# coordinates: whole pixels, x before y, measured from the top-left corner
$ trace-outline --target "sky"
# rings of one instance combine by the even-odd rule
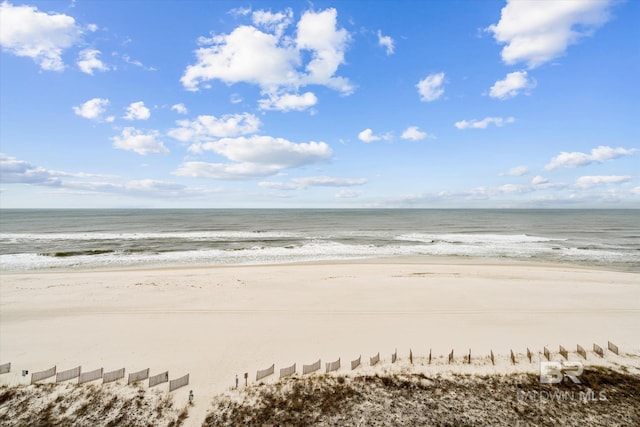
[[[0,208],[640,208],[640,29],[640,1],[594,0],[528,1],[207,1],[203,0],[121,1],[12,1],[0,2]]]

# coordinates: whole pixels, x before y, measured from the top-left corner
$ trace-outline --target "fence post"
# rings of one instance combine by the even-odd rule
[[[431,364],[432,358],[432,351],[430,348],[429,357],[428,363]]]
[[[545,345],[543,352],[544,352],[544,356],[546,357],[549,362],[550,360],[550,352],[546,346]]]
[[[568,360],[568,353],[566,349],[561,345],[559,347],[559,353],[566,359],[564,360]]]
[[[604,357],[604,352],[603,348],[598,345],[594,343],[593,346],[593,351],[597,354],[602,358]]]
[[[586,361],[587,357],[586,352],[584,348],[578,344],[577,347],[577,353],[583,357]]]
[[[513,362],[511,363],[515,365],[516,363],[515,354],[514,356],[513,350],[510,350],[511,360]]]
[[[531,364],[532,362],[532,354],[529,348],[527,348],[527,356],[530,362]]]
[[[612,342],[608,341],[608,348],[609,350],[617,355],[619,355],[619,350],[617,346],[618,345],[613,344]]]
[[[412,351],[410,348],[409,360],[410,358],[410,363],[413,364],[413,358]]]
[[[493,366],[494,364],[495,366],[494,354],[492,350],[490,350],[490,358]]]

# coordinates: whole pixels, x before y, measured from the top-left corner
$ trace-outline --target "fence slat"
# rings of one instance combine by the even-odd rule
[[[172,380],[169,383],[169,391],[171,392],[177,389],[187,385],[189,384],[189,374],[186,374],[185,376]]]
[[[564,360],[568,360],[568,353],[566,349],[561,345],[559,347],[559,353],[566,359]]]
[[[103,384],[111,382],[124,378],[125,372],[125,368],[120,369],[109,372],[104,373],[103,376]]]
[[[303,374],[308,374],[317,371],[321,368],[321,360],[319,359],[318,361],[312,364],[307,365],[303,365]]]
[[[370,358],[370,366],[372,366],[376,365],[379,361],[380,360],[379,353],[375,356]]]
[[[594,343],[593,346],[593,351],[597,354],[602,358],[604,357],[604,352],[603,348],[598,345]]]
[[[448,358],[448,362],[449,364],[452,363],[452,362],[454,358],[454,353],[453,348],[449,354]]]
[[[9,373],[11,369],[11,362],[0,365],[0,374],[2,374]]]
[[[358,358],[352,361],[351,362],[351,370],[353,370],[360,366],[361,362],[361,356],[358,357]]]
[[[32,373],[31,380],[31,384],[52,377],[56,375],[56,366],[53,366],[53,367],[47,370]]]
[[[395,363],[397,360],[397,348],[393,354],[392,355],[392,359],[391,357],[392,363]]]
[[[256,381],[260,381],[259,380],[271,375],[274,374],[275,370],[275,366],[273,363],[272,366],[266,369],[259,371],[257,371],[256,377]]]
[[[326,371],[327,373],[335,371],[339,369],[340,367],[340,357],[337,361],[331,362],[326,363]]]
[[[103,378],[103,368],[100,368],[93,371],[91,371],[84,373],[80,373],[80,374],[78,378],[78,384],[82,384],[87,382],[92,381]]]
[[[132,373],[129,374],[128,379],[128,384],[131,384],[136,382],[139,381],[147,379],[149,376],[149,368],[147,368],[140,371]]]
[[[617,355],[619,355],[619,351],[618,346],[609,341],[608,342],[608,348],[609,350]]]
[[[69,370],[60,372],[56,374],[56,383],[66,381],[75,378],[79,377],[79,376],[81,372],[81,368],[79,365],[78,367],[70,369]]]
[[[587,359],[587,355],[585,349],[581,346],[578,343],[577,348],[577,353],[582,356],[585,360]]]
[[[510,349],[510,355],[512,363],[513,364],[515,365],[516,364],[516,360],[515,356],[512,349],[511,351]]]
[[[295,362],[292,366],[285,368],[280,369],[280,378],[281,378],[287,377],[293,375],[296,371],[296,366]]]
[[[543,352],[544,352],[544,356],[546,357],[549,362],[550,360],[550,352],[546,346],[545,345]]]
[[[527,350],[527,356],[530,362],[531,364],[532,362],[532,353],[528,347]]]
[[[166,371],[159,374],[149,377],[149,387],[153,387],[159,384],[163,383],[168,382],[168,371]]]
[[[493,366],[494,364],[495,366],[495,361],[494,354],[492,350],[490,350],[490,358]]]

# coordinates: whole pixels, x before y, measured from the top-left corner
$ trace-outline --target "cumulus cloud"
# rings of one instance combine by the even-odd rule
[[[428,133],[418,130],[420,129],[416,126],[411,126],[406,129],[405,129],[401,135],[401,138],[406,140],[410,140],[417,141],[422,140],[428,137]]]
[[[233,163],[184,162],[174,173],[175,175],[221,179],[248,179],[273,175],[283,170],[321,162],[328,161],[332,154],[331,148],[324,142],[295,143],[282,138],[258,135],[253,135],[249,137],[223,138],[218,140],[197,144],[198,152],[210,151],[223,156]]]
[[[196,91],[212,80],[219,80],[229,84],[243,82],[258,85],[264,94],[277,93],[293,93],[301,87],[312,84],[325,86],[336,90],[344,94],[350,94],[354,88],[348,79],[335,75],[339,66],[344,63],[344,56],[350,37],[347,31],[337,26],[337,13],[335,9],[327,9],[319,12],[309,11],[303,13],[295,28],[295,34],[283,34],[292,22],[293,14],[289,8],[285,12],[275,13],[263,11],[252,12],[252,21],[254,25],[241,25],[228,34],[213,35],[211,38],[199,38],[200,48],[196,50],[196,63],[187,67],[181,79],[182,84],[187,90]],[[310,101],[309,96],[302,95],[306,104]],[[278,103],[270,103],[270,107],[276,108]],[[283,107],[290,105],[285,102]]]
[[[598,186],[610,184],[618,184],[628,182],[631,180],[631,176],[580,176],[576,181],[576,187],[586,189]]]
[[[63,51],[71,47],[79,41],[82,31],[73,17],[62,14],[50,14],[39,11],[36,7],[24,5],[20,6],[14,6],[10,3],[4,1],[0,6],[0,45],[2,49],[14,55],[31,58],[39,65],[42,70],[61,71],[65,68],[62,58]]]
[[[383,140],[388,141],[392,139],[392,135],[389,133],[382,135],[375,135],[372,130],[369,128],[362,131],[358,134],[358,139],[366,143],[370,143],[376,141]]]
[[[526,174],[530,171],[528,167],[524,165],[520,165],[512,168],[508,170],[508,171],[504,173],[500,173],[500,176],[521,176]]]
[[[386,54],[391,56],[394,52],[394,40],[389,36],[383,36],[380,30],[379,29],[377,33],[379,46],[384,47],[386,50]]]
[[[140,102],[135,102],[130,104],[127,108],[126,113],[123,119],[130,120],[146,120],[150,118],[151,114],[149,109],[145,106],[143,101],[138,101]]]
[[[132,151],[140,155],[155,154],[167,154],[169,151],[159,139],[159,133],[155,131],[144,132],[131,127],[127,127],[122,130],[121,135],[117,136],[111,138],[115,148],[127,151]]]
[[[109,99],[101,98],[93,98],[78,106],[74,106],[73,110],[75,114],[84,118],[92,120],[112,122],[115,118],[112,116],[105,118],[103,115],[110,103]]]
[[[502,58],[505,63],[510,65],[523,62],[528,64],[530,68],[536,67],[564,54],[569,45],[574,44],[584,37],[592,35],[596,29],[609,20],[610,16],[608,10],[613,1],[609,0],[580,0],[566,1],[508,0],[507,5],[502,9],[500,21],[496,24],[488,27],[487,31],[491,32],[498,43],[505,45],[501,53]]]
[[[553,157],[549,163],[545,166],[544,170],[551,170],[563,167],[566,168],[574,168],[588,165],[594,163],[600,163],[620,157],[625,156],[629,156],[635,154],[639,150],[634,148],[628,149],[622,147],[614,148],[607,146],[599,146],[596,148],[592,149],[589,154],[580,152],[562,152],[557,156]]]
[[[101,53],[99,50],[91,49],[85,49],[79,53],[77,64],[81,71],[87,74],[92,75],[94,74],[94,71],[108,71],[110,68],[101,61],[98,57]]]
[[[515,118],[511,117],[504,118],[498,117],[488,117],[484,119],[479,121],[474,119],[469,121],[465,120],[459,121],[454,124],[456,128],[461,129],[486,129],[490,124],[494,124],[495,126],[500,127],[515,122]]]
[[[431,74],[420,80],[416,86],[417,87],[420,98],[423,102],[429,102],[434,101],[441,97],[444,93],[445,73],[441,72],[439,73]]]
[[[514,97],[521,93],[521,91],[534,88],[536,85],[535,81],[529,79],[528,76],[527,71],[518,71],[516,72],[508,73],[505,78],[505,79],[497,81],[490,89],[489,96],[493,98],[497,98],[502,100]]]
[[[310,177],[293,178],[288,182],[260,182],[259,186],[270,189],[285,190],[299,190],[311,187],[347,187],[358,186],[366,184],[368,180],[364,178],[352,179],[338,178],[326,176],[312,176]]]
[[[176,112],[179,114],[187,114],[188,112],[187,108],[186,107],[183,103],[179,103],[171,106],[171,110]]]
[[[355,198],[359,197],[362,193],[363,192],[345,189],[344,189],[339,191],[335,194],[336,199],[337,198]]]
[[[317,104],[318,99],[314,93],[310,92],[305,93],[300,95],[296,94],[270,94],[269,98],[259,100],[259,109],[264,110],[277,110],[285,112],[288,111],[301,111],[311,107]]]
[[[194,120],[180,120],[176,122],[179,127],[169,130],[168,135],[182,142],[189,143],[196,143],[224,137],[232,137],[249,134],[256,133],[261,125],[259,118],[252,114],[248,113],[234,114],[224,115],[219,118],[211,115],[203,115],[199,116]]]

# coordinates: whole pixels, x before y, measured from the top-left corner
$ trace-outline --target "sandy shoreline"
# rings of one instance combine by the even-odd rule
[[[190,412],[189,422],[198,425],[203,419],[211,397],[233,385],[236,374],[248,373],[255,380],[255,371],[275,364],[277,368],[323,360],[366,358],[379,352],[388,359],[395,348],[406,357],[410,349],[418,356],[447,354],[452,349],[460,356],[472,348],[472,354],[487,355],[491,349],[498,354],[541,350],[545,345],[556,351],[560,344],[573,351],[577,343],[589,348],[594,343],[616,342],[624,352],[640,354],[640,274],[553,264],[497,263],[480,260],[459,263],[415,258],[387,258],[383,259],[279,265],[197,267],[31,273],[1,273],[0,282],[0,363],[12,362],[12,373],[0,376],[0,384],[14,384],[26,381],[18,375],[22,368],[37,371],[56,365],[61,370],[81,365],[84,370],[126,368],[127,372],[150,367],[152,374],[168,370],[172,379],[190,373],[190,386],[173,393],[178,404],[185,402],[189,388],[194,390],[196,404]]]

